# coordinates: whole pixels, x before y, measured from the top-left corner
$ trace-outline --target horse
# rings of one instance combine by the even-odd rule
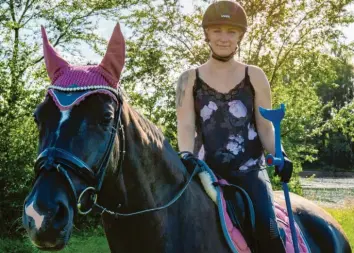
[[[27,232],[32,243],[41,250],[61,250],[67,245],[72,232],[74,216],[79,213],[86,215],[92,210],[100,212],[104,230],[111,252],[193,252],[216,253],[231,252],[222,233],[216,205],[205,193],[198,179],[185,166],[160,129],[144,117],[129,104],[120,87],[119,80],[125,57],[125,42],[118,23],[108,44],[107,51],[100,65],[81,67],[72,66],[61,57],[50,44],[42,27],[44,54],[47,70],[52,83],[44,100],[36,109],[34,116],[39,132],[38,157],[34,165],[35,177],[32,189],[24,201],[23,214],[23,225]],[[348,240],[339,224],[325,211],[311,202],[292,193],[291,198],[295,219],[302,231],[312,252],[351,252]],[[275,191],[275,201],[285,206],[280,193]]]

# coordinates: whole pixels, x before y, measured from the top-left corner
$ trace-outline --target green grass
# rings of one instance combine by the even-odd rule
[[[74,233],[70,239],[68,245],[60,252],[67,253],[108,253],[110,252],[107,241],[103,233],[102,229],[96,229],[89,232],[81,232],[80,234]],[[40,253],[44,252],[35,248],[26,236],[22,239],[18,239],[14,240],[8,239],[0,239],[0,252],[23,253]]]
[[[350,242],[351,248],[354,249],[354,206],[351,206],[353,207],[342,209],[326,208],[327,211],[340,223],[344,230]]]
[[[65,249],[60,252],[67,253],[97,253],[95,252],[103,253],[110,252],[106,239],[103,232],[101,228],[99,228],[86,232],[74,233]],[[326,209],[342,226],[345,232],[349,239],[352,248],[354,249],[354,205],[350,207],[342,209],[326,208]],[[43,252],[38,250],[32,245],[27,237],[25,237],[22,239],[13,240],[7,239],[0,239],[0,252],[23,253],[36,253]]]

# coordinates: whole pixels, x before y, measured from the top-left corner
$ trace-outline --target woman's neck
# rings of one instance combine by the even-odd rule
[[[206,64],[211,71],[216,72],[227,72],[235,69],[240,63],[239,63],[233,58],[226,62],[222,62],[210,57],[210,58]]]

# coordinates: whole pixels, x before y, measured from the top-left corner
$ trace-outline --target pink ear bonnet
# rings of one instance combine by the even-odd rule
[[[99,65],[85,66],[73,66],[63,59],[50,43],[47,37],[46,32],[43,26],[41,27],[43,42],[44,58],[48,74],[51,80],[52,85],[48,87],[48,92],[52,97],[57,106],[62,110],[66,110],[77,104],[91,94],[102,93],[112,96],[115,100],[118,92],[118,86],[121,73],[124,65],[125,57],[125,41],[118,23],[115,27],[107,48],[105,56]]]

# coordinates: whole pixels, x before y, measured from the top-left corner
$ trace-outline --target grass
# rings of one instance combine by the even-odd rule
[[[343,209],[327,208],[326,209],[341,225],[343,228],[349,240],[352,249],[354,249],[354,205],[351,206]]]
[[[70,239],[68,245],[60,252],[67,253],[108,253],[110,252],[107,241],[103,233],[102,229],[96,229],[91,231],[78,234],[74,233]],[[15,239],[17,240],[9,239],[0,239],[0,252],[23,253],[40,253],[44,252],[35,248],[26,236],[22,239]]]
[[[65,253],[97,253],[95,252],[103,253],[110,252],[106,239],[103,232],[101,228],[97,228],[87,232],[74,233],[69,242],[69,243],[62,252]],[[339,209],[337,208],[325,208],[342,226],[346,234],[349,239],[351,247],[354,249],[354,203],[349,203],[346,208]],[[0,239],[0,252],[23,253],[36,253],[43,252],[38,250],[32,245],[27,237],[25,237],[22,239],[13,240],[7,239]]]

